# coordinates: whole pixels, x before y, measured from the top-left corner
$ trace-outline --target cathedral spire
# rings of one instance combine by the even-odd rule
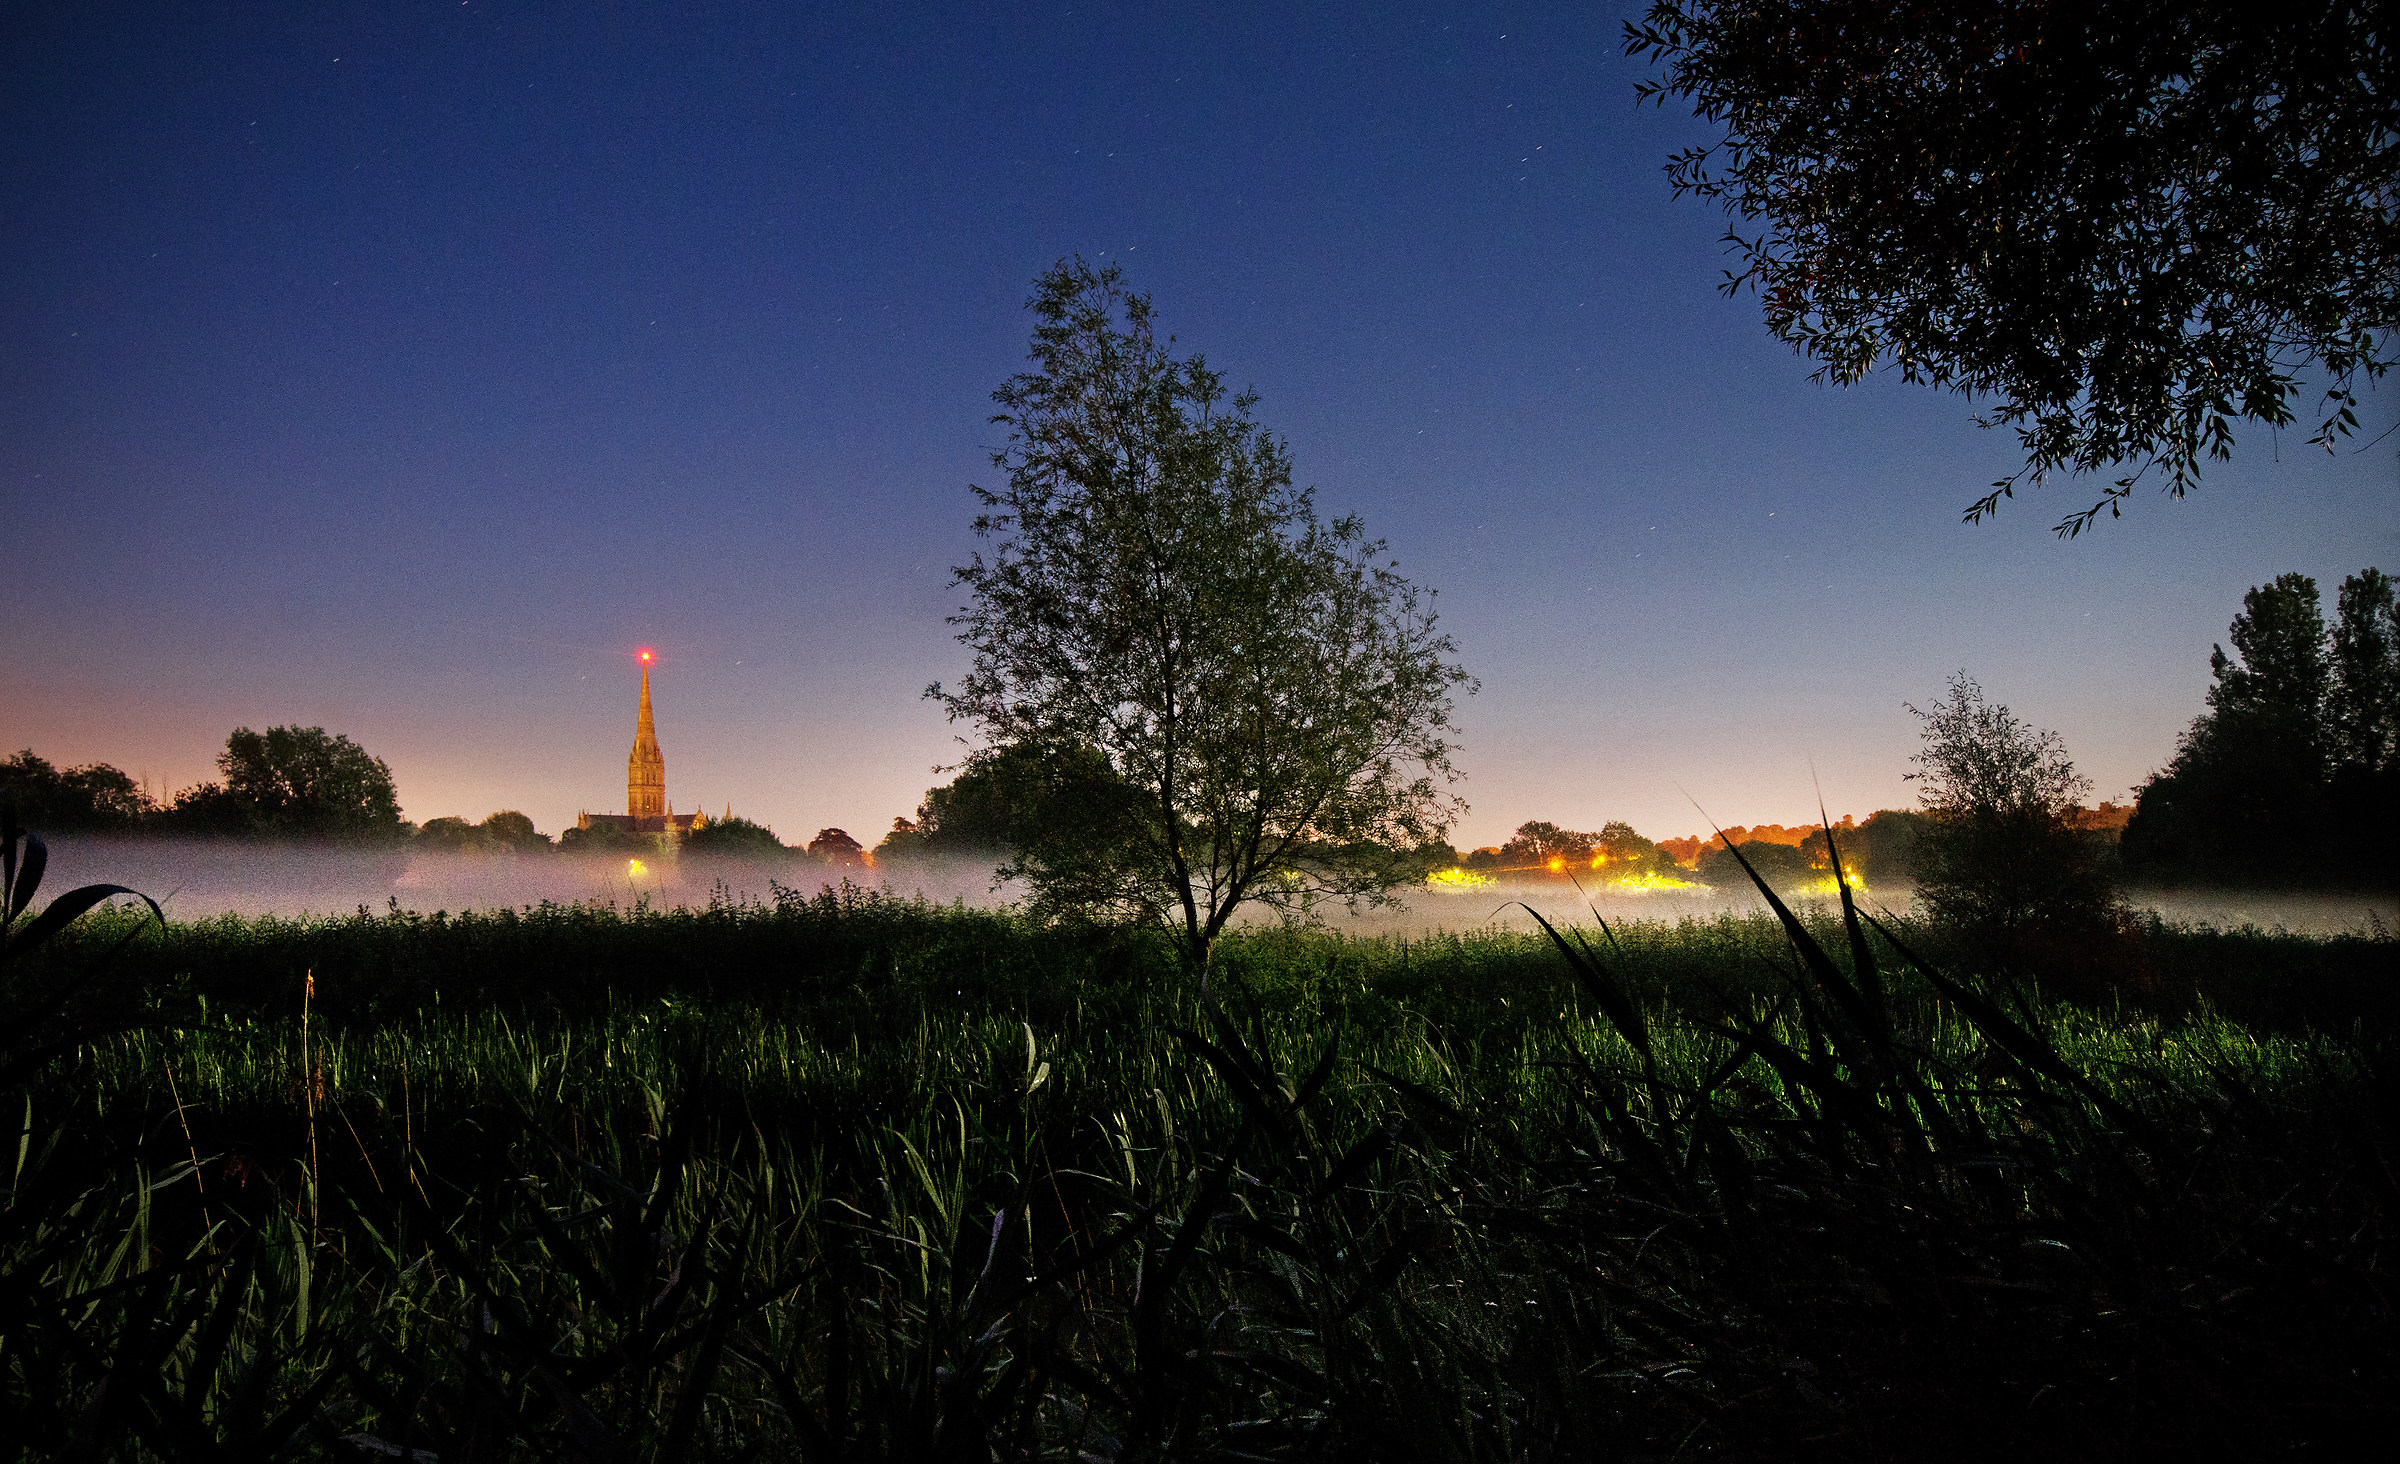
[[[636,737],[629,757],[627,813],[635,820],[664,819],[667,811],[664,789],[664,760],[655,733],[649,675],[652,653],[643,650],[640,655],[642,677]]]

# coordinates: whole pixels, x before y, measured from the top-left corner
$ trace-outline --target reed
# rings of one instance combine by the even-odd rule
[[[1915,932],[1848,906],[1697,923],[1396,941],[1259,930],[1228,941],[1207,991],[1175,985],[1172,958],[1133,937],[832,892],[762,905],[140,926],[90,917],[10,969],[10,981],[89,967],[130,990],[122,1023],[80,1034],[10,1090],[24,1116],[0,1251],[0,1434],[29,1456],[438,1458],[1574,1459],[1697,1452],[1756,1457],[2088,1456],[2332,1441],[2389,1424],[2394,1379],[2387,1241],[2395,1087],[2380,1030],[2234,1021],[2202,991],[2158,979],[2200,935],[2155,931],[2142,988],[2072,1003],[2013,973],[1926,955]],[[2273,946],[2271,966],[2334,968],[2379,952],[2325,942]]]

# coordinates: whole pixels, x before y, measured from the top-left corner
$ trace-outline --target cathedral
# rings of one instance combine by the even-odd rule
[[[655,732],[649,677],[651,652],[641,652],[642,674],[637,731],[628,763],[627,813],[623,814],[578,813],[577,830],[601,830],[629,834],[656,834],[675,839],[708,825],[705,813],[674,814],[666,798],[664,760]]]

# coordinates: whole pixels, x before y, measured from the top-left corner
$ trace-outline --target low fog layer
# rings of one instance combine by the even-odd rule
[[[45,896],[94,881],[127,885],[158,898],[171,919],[190,921],[222,914],[348,914],[361,907],[423,912],[518,907],[546,901],[699,906],[716,897],[771,901],[777,884],[809,893],[846,879],[863,888],[942,903],[999,904],[1017,891],[995,888],[989,863],[938,861],[887,869],[835,869],[806,860],[783,864],[697,858],[632,860],[622,856],[468,854],[58,836],[51,841]],[[1592,908],[1608,920],[1674,920],[1759,911],[1764,903],[1746,889],[1595,890],[1588,900],[1563,883],[1504,881],[1470,888],[1405,890],[1398,905],[1352,914],[1328,911],[1333,927],[1360,933],[1416,933],[1486,927],[1533,929],[1525,904],[1555,922],[1589,919]],[[2237,928],[2251,925],[2308,934],[2366,933],[2374,920],[2400,925],[2390,897],[2251,891],[2134,890],[2128,899],[2173,921]],[[1865,892],[1867,908],[1906,910],[1912,892],[1892,885]]]
[[[46,894],[97,881],[126,885],[158,898],[171,919],[196,920],[222,914],[349,914],[361,906],[380,913],[396,901],[401,909],[420,912],[517,907],[547,902],[705,906],[714,896],[770,901],[778,885],[810,893],[846,878],[862,887],[938,901],[994,902],[991,865],[946,863],[898,871],[840,870],[806,859],[772,862],[700,858],[630,858],[622,854],[508,854],[58,836],[51,839]]]

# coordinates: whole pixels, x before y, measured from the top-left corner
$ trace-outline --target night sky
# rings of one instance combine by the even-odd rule
[[[2292,569],[2332,586],[2368,563],[2400,572],[2400,468],[2389,382],[2336,456],[2256,428],[2185,503],[2142,490],[2125,519],[2064,545],[2047,528],[2092,495],[2056,485],[1971,528],[1957,511],[2015,465],[2013,436],[1974,427],[1970,403],[1886,380],[1839,392],[1765,335],[1755,300],[1720,296],[1722,215],[1671,196],[1659,165],[1700,131],[1687,115],[1637,106],[1609,6],[542,6],[476,1],[365,6],[11,6],[0,26],[1,750],[116,764],[165,788],[200,781],[234,725],[323,724],[389,760],[410,819],[522,808],[547,832],[622,805],[640,644],[657,647],[658,730],[676,808],[733,806],[796,842],[835,824],[872,843],[962,749],[923,687],[961,671],[948,569],[972,551],[970,482],[990,481],[990,391],[1023,361],[1031,278],[1063,255],[1120,263],[1179,339],[1257,393],[1326,513],[1357,510],[1438,603],[1483,691],[1463,706],[1464,846],[1497,841],[1526,818],[1676,835],[1719,821],[1785,821],[1907,804],[1911,717],[1962,666],[2022,715],[2060,732],[2103,796],[2118,796],[2172,753],[2243,589]]]

